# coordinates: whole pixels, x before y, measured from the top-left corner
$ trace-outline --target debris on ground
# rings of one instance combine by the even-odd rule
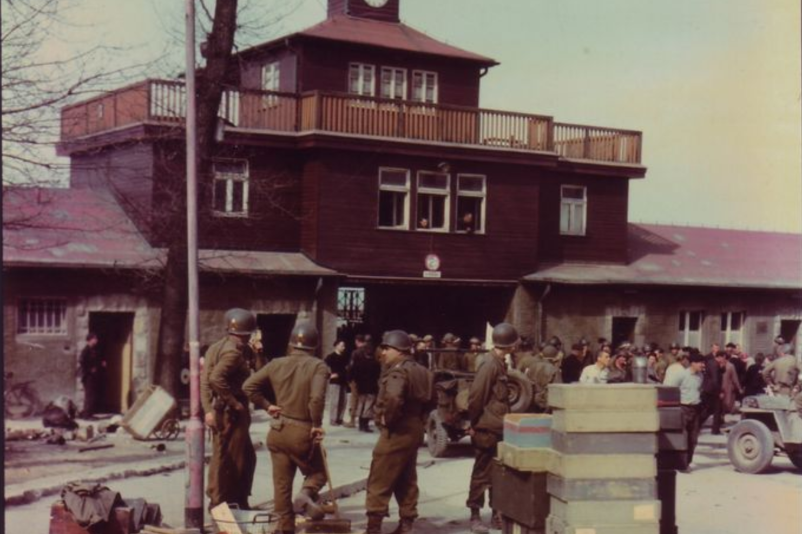
[[[100,484],[91,484],[71,483],[62,488],[61,499],[51,506],[50,532],[68,532],[76,534],[95,532],[139,532],[146,528],[159,528],[162,524],[162,515],[160,506],[140,498],[124,500],[120,494]]]
[[[43,411],[42,423],[45,428],[62,428],[72,430],[77,429],[79,426],[75,420],[77,413],[77,407],[73,401],[67,396],[62,395],[57,397],[46,406]]]
[[[79,448],[78,451],[80,453],[92,451],[96,450],[100,450],[114,447],[114,444],[110,443],[104,444],[92,445]]]
[[[47,438],[46,443],[50,445],[66,445],[66,441],[63,435],[57,433],[53,434]]]
[[[50,432],[42,429],[6,429],[5,436],[5,441],[40,440],[38,439],[43,439],[50,435]]]

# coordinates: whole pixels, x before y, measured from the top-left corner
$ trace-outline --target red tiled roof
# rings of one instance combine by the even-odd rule
[[[166,256],[165,249],[151,247],[110,193],[91,189],[61,189],[5,188],[3,192],[3,266],[59,267],[72,268],[147,268],[160,266]],[[246,251],[200,250],[199,254],[201,271],[324,276],[336,275],[336,272],[319,266],[301,253]]]
[[[405,24],[371,20],[339,15],[328,19],[307,29],[293,34],[287,37],[301,36],[352,43],[454,58],[476,62],[486,66],[498,65],[498,62],[490,58],[455,47],[437,40]],[[244,52],[245,54],[278,42],[283,42],[287,36],[255,47]]]
[[[629,263],[625,265],[565,263],[554,265],[545,265],[536,272],[524,277],[525,280],[573,284],[630,284],[690,286],[770,288],[783,288],[802,289],[802,234],[645,224],[629,224]]]

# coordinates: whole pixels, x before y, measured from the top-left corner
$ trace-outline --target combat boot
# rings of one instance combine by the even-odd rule
[[[360,418],[360,430],[367,433],[371,433],[373,432],[370,428],[370,419],[366,418]]]
[[[369,514],[368,517],[367,529],[365,534],[382,534],[381,530],[383,519],[382,515]]]
[[[489,534],[489,528],[482,522],[479,509],[473,508],[471,510],[470,527],[470,531],[474,534]]]
[[[325,513],[318,503],[316,501],[313,490],[304,487],[295,497],[293,501],[293,509],[296,514],[304,514],[313,520],[319,520],[325,518]]]
[[[398,525],[396,529],[391,532],[391,534],[410,534],[414,532],[414,528],[413,527],[414,523],[414,519],[408,518],[401,518]]]

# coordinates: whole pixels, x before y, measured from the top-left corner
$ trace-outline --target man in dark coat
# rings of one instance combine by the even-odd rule
[[[367,534],[381,534],[382,519],[388,515],[390,497],[394,495],[398,503],[400,522],[393,534],[407,534],[413,532],[413,524],[417,516],[417,505],[419,493],[416,466],[418,449],[424,435],[425,419],[433,408],[433,374],[413,360],[410,354],[412,343],[408,335],[399,329],[385,333],[382,343],[384,370],[381,376],[381,384],[376,405],[376,423],[382,431],[374,450],[367,486],[366,509],[368,519]]]
[[[208,471],[207,493],[211,509],[221,503],[235,503],[245,510],[249,507],[248,501],[251,491],[256,461],[255,451],[249,433],[251,420],[247,397],[243,391],[243,384],[250,375],[251,367],[248,355],[250,349],[247,344],[251,334],[256,327],[256,319],[250,311],[235,307],[225,314],[227,335],[210,346],[205,355],[204,366],[200,382],[201,400],[205,415],[205,423],[213,431],[212,454]]]
[[[86,345],[82,351],[79,359],[82,383],[84,388],[84,407],[81,413],[81,418],[91,418],[96,412],[98,408],[98,403],[102,393],[102,369],[106,367],[107,363],[105,359],[99,354],[98,349],[99,338],[95,333],[91,332],[86,336]]]
[[[572,347],[571,353],[565,358],[562,364],[562,383],[574,383],[578,381],[584,367],[583,347],[580,343],[576,343]],[[553,349],[555,353],[556,355],[556,349]]]
[[[476,376],[471,385],[469,393],[468,411],[471,426],[469,432],[475,453],[475,461],[471,475],[468,498],[466,504],[471,513],[470,520],[471,533],[486,534],[489,528],[482,522],[480,513],[485,501],[485,492],[490,490],[491,485],[493,461],[497,454],[497,446],[503,435],[503,418],[510,410],[505,361],[506,354],[514,349],[519,340],[517,330],[509,323],[500,323],[493,329],[492,338],[494,347],[485,358],[481,359]],[[501,522],[499,518],[494,514],[494,523]]]
[[[317,503],[319,491],[327,482],[321,450],[316,444],[323,440],[324,433],[322,422],[329,371],[325,363],[314,355],[320,337],[317,329],[309,323],[299,323],[291,333],[289,354],[285,357],[275,359],[249,378],[242,388],[256,407],[264,409],[272,418],[267,443],[273,468],[273,477],[275,512],[278,517],[277,534],[295,533],[295,513],[305,513],[313,519],[321,519],[324,515]],[[292,502],[292,490],[296,470],[300,470],[305,477],[301,491]]]
[[[334,351],[325,357],[324,361],[329,368],[331,373],[329,385],[329,412],[330,424],[333,426],[339,426],[343,424],[343,418],[347,402],[348,384],[347,370],[351,359],[345,350],[345,342],[341,340],[337,340],[334,345]]]
[[[717,435],[721,433],[721,426],[723,422],[723,415],[720,408],[721,398],[721,391],[723,371],[716,362],[716,354],[720,351],[720,347],[717,343],[713,343],[711,347],[711,352],[705,356],[703,381],[701,397],[701,401],[702,409],[699,427],[703,427],[708,418],[713,415],[712,433]]]
[[[355,416],[359,422],[359,431],[371,433],[370,422],[374,416],[374,406],[379,389],[379,381],[382,371],[380,362],[376,359],[370,344],[366,343],[363,351],[353,363],[351,370],[351,377],[355,384],[358,393]]]

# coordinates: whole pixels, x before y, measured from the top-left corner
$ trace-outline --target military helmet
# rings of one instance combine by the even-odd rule
[[[780,335],[779,335],[774,338],[774,343],[778,345],[784,345],[785,343],[785,342],[784,338]]]
[[[495,326],[492,332],[492,340],[495,347],[504,348],[508,348],[514,346],[520,339],[517,331],[514,326],[506,322],[502,322]]]
[[[393,330],[391,331],[385,332],[380,346],[393,348],[401,352],[409,352],[412,347],[412,341],[409,335],[404,330]]]
[[[290,339],[290,346],[295,348],[311,350],[316,349],[319,343],[319,333],[316,327],[310,322],[301,322],[296,325],[291,334]]]
[[[559,337],[555,335],[556,336],[553,336],[549,339],[548,344],[558,348],[562,346],[562,343]]]
[[[226,331],[231,334],[240,335],[251,335],[256,329],[256,319],[253,313],[247,310],[240,308],[232,308],[225,313]]]
[[[469,344],[474,345],[472,344],[481,345],[482,343],[482,341],[477,337],[471,337],[469,341]]]
[[[542,355],[544,359],[551,361],[557,358],[559,352],[556,347],[550,345],[546,345],[542,350]]]
[[[681,347],[678,343],[674,342],[669,345],[669,350],[673,350],[677,349],[677,350],[681,349]]]
[[[441,341],[442,344],[458,344],[461,340],[459,337],[449,332],[444,335]]]

